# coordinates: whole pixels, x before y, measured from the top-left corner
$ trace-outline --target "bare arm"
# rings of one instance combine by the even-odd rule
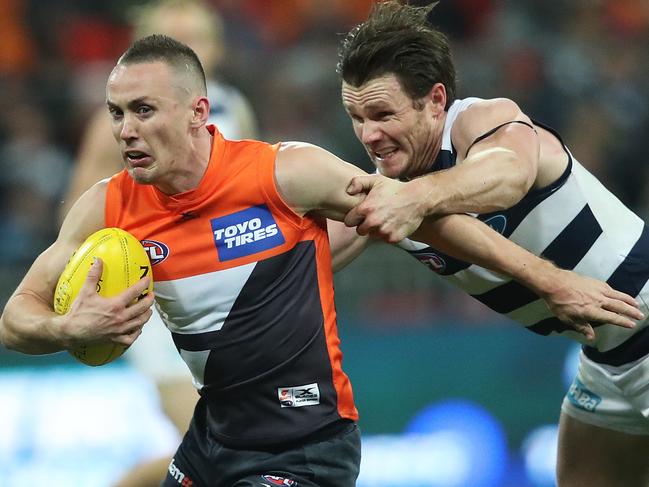
[[[363,170],[340,159],[324,149],[310,144],[295,142],[290,142],[282,145],[278,154],[275,167],[275,175],[278,188],[282,196],[295,212],[301,215],[312,212],[337,221],[342,221],[349,210],[363,200],[364,195],[350,195],[344,190],[353,176],[366,174]]]
[[[133,300],[141,294],[148,285],[148,278],[143,279],[122,293],[112,298],[102,298],[96,292],[96,284],[101,276],[103,265],[101,261],[94,264],[82,288],[67,314],[58,316],[53,309],[53,295],[59,277],[71,255],[88,236],[104,226],[103,212],[106,182],[100,182],[92,188],[73,206],[63,224],[57,240],[37,258],[7,303],[0,319],[0,341],[8,348],[31,354],[51,353],[83,343],[111,340],[128,346],[138,336],[141,327],[150,315],[153,296],[148,296],[130,307]]]
[[[597,323],[613,324],[629,328],[635,325],[634,321],[644,318],[633,297],[613,289],[602,281],[557,268],[550,262],[534,255],[504,237],[475,218],[465,215],[452,215],[448,216],[426,218],[414,236],[441,251],[456,258],[473,263],[510,277],[528,287],[544,300],[553,314],[576,331],[591,339],[595,336],[591,325]]]
[[[340,271],[350,263],[366,249],[372,241],[369,237],[358,235],[354,228],[348,227],[341,222],[329,219],[327,223],[332,259],[332,267],[334,273]]]

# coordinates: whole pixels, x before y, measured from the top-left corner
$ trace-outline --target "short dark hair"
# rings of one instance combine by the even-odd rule
[[[160,61],[165,62],[179,71],[188,73],[197,80],[199,86],[203,91],[203,96],[207,93],[205,73],[201,63],[195,52],[188,46],[166,35],[154,34],[142,38],[134,42],[124,53],[118,60],[118,64],[127,64],[142,63]]]
[[[429,24],[429,15],[437,2],[425,7],[402,5],[399,1],[389,0],[375,4],[367,20],[352,29],[345,37],[340,46],[337,70],[343,81],[353,86],[357,87],[374,78],[388,74],[394,74],[404,90],[413,100],[417,100],[428,94],[433,85],[439,82],[445,86],[447,95],[447,109],[455,99],[456,93],[455,70],[447,37]]]

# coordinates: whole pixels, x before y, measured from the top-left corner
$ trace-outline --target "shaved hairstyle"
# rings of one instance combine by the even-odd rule
[[[134,42],[131,46],[120,58],[117,64],[122,65],[155,62],[162,62],[167,64],[179,74],[184,76],[193,83],[193,87],[199,95],[207,96],[207,92],[205,75],[202,65],[195,52],[188,46],[168,36],[154,34],[145,37]],[[189,92],[188,86],[183,85],[179,87]]]

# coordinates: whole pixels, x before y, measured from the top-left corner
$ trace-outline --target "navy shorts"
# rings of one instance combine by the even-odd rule
[[[361,452],[359,427],[355,423],[346,422],[336,425],[335,432],[329,437],[306,440],[303,443],[284,448],[254,449],[249,450],[229,448],[212,439],[198,433],[202,428],[196,428],[194,421],[170,463],[166,479],[161,483],[161,487],[273,487],[277,486],[290,487],[354,487],[359,473]]]

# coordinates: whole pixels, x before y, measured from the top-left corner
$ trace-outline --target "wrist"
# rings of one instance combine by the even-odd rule
[[[70,327],[69,319],[67,314],[62,315],[56,314],[48,321],[45,328],[47,329],[48,341],[63,349],[69,349],[74,345],[73,340],[68,331]]]
[[[524,265],[521,271],[519,281],[523,283],[538,295],[542,297],[552,294],[557,287],[559,280],[558,274],[562,271],[549,261],[540,258],[532,264]]]
[[[435,183],[433,179],[433,175],[428,175],[412,180],[409,184],[413,187],[414,185],[413,192],[417,200],[417,208],[419,215],[424,218],[440,212],[439,211],[438,207],[441,200],[439,196],[440,188]]]

